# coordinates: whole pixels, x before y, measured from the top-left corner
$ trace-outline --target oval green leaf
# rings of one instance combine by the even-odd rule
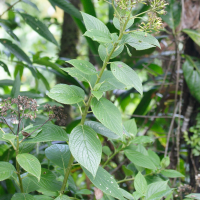
[[[156,170],[156,167],[149,157],[150,156],[147,156],[139,152],[131,150],[125,150],[125,154],[130,161],[134,163],[134,164],[139,166],[142,167],[150,169]]]
[[[112,62],[111,65],[111,69],[113,74],[117,79],[128,87],[134,87],[141,95],[143,94],[143,90],[142,83],[140,79],[134,70],[129,67],[129,66],[122,62]]]
[[[124,200],[122,193],[117,183],[113,177],[105,170],[101,167],[99,166],[98,170],[96,174],[95,179],[92,175],[88,170],[83,167],[82,167],[84,171],[92,183],[104,193],[114,197],[121,200]]]
[[[45,150],[45,154],[48,159],[52,161],[52,162],[65,170],[67,168],[69,160],[71,155],[68,145],[62,144],[55,144],[49,147]]]
[[[96,74],[97,72],[94,66],[89,62],[85,60],[83,60],[73,59],[66,62],[72,65],[79,70],[85,74],[92,75],[92,74]]]
[[[108,100],[102,97],[99,101],[95,98],[92,99],[91,104],[92,110],[97,119],[105,126],[112,131],[121,137],[123,136],[123,133],[122,120],[120,112],[116,106]]]
[[[184,175],[179,172],[175,170],[169,169],[164,169],[166,170],[162,170],[160,173],[165,176],[169,178],[186,177]]]
[[[95,131],[91,128],[85,125],[80,125],[76,127],[72,130],[72,131],[69,138],[69,144],[70,150],[74,158],[83,166],[89,171],[90,171],[93,176],[94,178],[95,176],[100,163],[102,151],[102,146],[100,141],[97,137],[97,135]]]
[[[1,161],[0,164],[0,181],[2,181],[11,177],[14,172],[15,171],[16,171],[15,167],[11,164],[10,163]]]
[[[41,170],[41,166],[39,160],[34,156],[30,154],[25,153],[23,154],[18,154],[16,158],[18,163],[19,163],[20,166],[26,171],[34,176],[39,180],[40,180]]]
[[[142,172],[138,172],[138,173],[135,178],[134,180],[134,184],[135,190],[141,194],[145,195],[144,194],[146,193],[147,189],[147,183],[144,177],[141,173]]]
[[[85,95],[84,91],[80,88],[76,86],[72,85],[71,86],[64,84],[59,84],[55,86],[54,86],[47,95],[51,98],[61,103],[66,104],[74,104],[84,100]]]

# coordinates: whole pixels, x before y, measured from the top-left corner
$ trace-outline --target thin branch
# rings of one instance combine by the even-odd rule
[[[20,2],[22,0],[19,0],[13,4],[6,9],[0,16],[0,18],[8,11],[13,8],[16,4]]]
[[[4,117],[2,115],[3,119],[8,127],[14,135],[16,135],[9,125],[8,124]]]
[[[135,115],[131,115],[131,117],[142,118],[165,118],[163,119],[168,118],[170,119],[174,117],[172,116],[149,116],[141,115],[137,115],[133,114]],[[183,118],[183,116],[181,115],[175,115],[175,118]]]

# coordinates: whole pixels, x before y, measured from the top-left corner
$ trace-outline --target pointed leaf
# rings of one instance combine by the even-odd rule
[[[107,137],[111,139],[117,139],[120,137],[117,135],[113,132],[107,128],[102,124],[98,122],[90,121],[86,121],[85,124],[86,125],[90,127],[97,133]]]
[[[100,44],[98,50],[100,57],[102,61],[106,61],[105,60],[112,50],[113,49],[113,45],[111,44],[107,44],[109,45],[105,46],[102,44]],[[110,58],[111,59],[115,58],[116,57],[123,51],[124,47],[124,45],[122,44],[120,45],[118,45],[113,53]]]
[[[94,41],[96,41],[100,43],[112,43],[112,41],[111,34],[107,34],[104,32],[99,30],[93,29],[86,31],[84,35],[85,36],[89,37]]]
[[[76,86],[70,85],[71,86],[64,84],[59,84],[55,86],[54,86],[47,95],[51,98],[61,103],[66,104],[74,104],[84,100],[85,95],[84,91],[80,88]]]
[[[30,154],[25,153],[23,154],[18,154],[16,158],[20,166],[26,171],[34,176],[39,180],[40,180],[41,170],[41,166],[39,160],[34,156]]]
[[[36,4],[28,0],[23,0],[21,1],[31,6],[37,10],[38,12],[39,10]]]
[[[132,194],[131,194],[125,190],[121,188],[120,187],[121,193],[122,191],[123,196],[129,200],[135,200]]]
[[[97,136],[96,132],[91,128],[85,125],[79,125],[73,129],[70,135],[69,142],[69,144],[70,150],[74,158],[83,166],[89,171],[90,171],[93,176],[94,178],[95,176],[97,171],[100,163],[101,158],[102,148],[101,143]]]
[[[188,35],[199,47],[200,45],[200,40],[199,42],[200,32],[199,31],[190,29],[183,29],[182,31]]]
[[[1,161],[0,164],[0,181],[2,181],[11,177],[16,170],[15,167],[11,164],[10,163]]]
[[[83,169],[86,174],[92,183],[98,188],[106,194],[110,195],[118,199],[123,200],[124,200],[123,196],[119,187],[114,178],[105,170],[101,167],[99,166],[98,170],[96,174],[95,179],[92,175],[88,170],[83,167]]]
[[[80,14],[79,10],[68,1],[64,0],[49,0],[50,3],[57,6],[63,10],[67,13],[74,17],[79,19],[82,20],[81,14]]]
[[[67,196],[65,195],[61,195],[59,196],[54,200],[69,200],[71,199]]]
[[[127,132],[133,134],[135,137],[137,133],[137,126],[135,120],[136,119],[131,119],[129,120],[124,122],[124,126]]]
[[[119,31],[120,29],[120,22],[118,18],[116,17],[113,18],[113,23],[116,29],[117,28]],[[126,26],[126,29],[130,28],[133,24],[134,22],[134,18],[133,18],[129,20]]]
[[[162,191],[167,189],[168,185],[167,186],[168,181],[157,181],[159,182],[151,183],[149,186],[148,184],[146,196],[147,199],[153,195],[154,194]]]
[[[141,153],[136,151],[130,150],[125,150],[125,154],[131,162],[135,163],[134,164],[139,166],[142,167],[155,170],[156,168],[156,167],[150,159],[149,156],[144,155]]]
[[[155,193],[150,197],[146,200],[154,200],[163,199],[161,198],[169,195],[173,192],[173,189],[166,189],[166,190],[159,192]]]
[[[81,12],[81,13],[83,17],[84,22],[87,30],[95,29],[103,32],[107,34],[111,34],[110,33],[108,29],[105,24],[98,19],[88,14]]]
[[[12,53],[20,60],[24,61],[29,64],[31,64],[31,60],[29,58],[21,48],[18,47],[20,46],[15,45],[17,44],[12,43],[12,41],[5,39],[0,39],[0,43],[3,45]]]
[[[66,132],[60,127],[53,124],[46,124],[42,126],[42,130],[32,139],[27,139],[22,143],[35,143],[40,142],[57,141],[68,141],[68,136]],[[34,130],[40,127],[42,125],[37,125],[39,126],[34,126],[34,127],[30,129],[32,129]]]
[[[8,68],[8,67],[4,62],[0,61],[0,65],[8,75],[9,76],[11,76],[10,72]]]
[[[102,97],[99,101],[95,98],[93,98],[91,104],[92,110],[97,119],[105,126],[115,133],[121,137],[122,137],[123,133],[122,122],[122,120],[120,112],[116,106],[108,100]]]
[[[13,87],[11,93],[11,97],[13,98],[17,98],[20,93],[20,86],[21,84],[20,73],[19,71],[14,81]]]
[[[48,159],[52,161],[52,162],[65,170],[67,168],[69,160],[71,155],[68,145],[60,144],[55,144],[51,146],[46,149],[45,150],[45,154]]]
[[[13,33],[12,29],[8,26],[7,26],[6,22],[8,21],[6,20],[0,19],[0,26],[3,27],[3,28],[11,37],[17,41],[19,41],[19,38]]]
[[[20,14],[28,25],[35,31],[40,35],[46,39],[47,40],[53,43],[58,46],[58,44],[53,35],[49,30],[47,26],[42,22],[36,18],[30,15],[24,13],[20,13]]]
[[[167,169],[163,170],[160,172],[160,173],[165,176],[169,178],[186,177],[184,175],[179,172],[175,170]]]
[[[129,66],[122,62],[112,62],[111,65],[111,69],[113,74],[117,79],[128,87],[134,87],[142,96],[143,92],[142,83],[140,79],[137,74],[136,74],[134,70],[132,70]]]
[[[23,189],[25,193],[29,193],[39,189],[41,187],[37,186],[39,185],[35,183],[29,176],[25,176],[25,178],[24,176],[22,180],[23,188]]]
[[[84,73],[89,75],[96,74],[97,72],[95,68],[90,62],[83,60],[71,59],[73,60],[65,61],[68,63],[72,65],[79,70]]]
[[[193,98],[194,96],[200,103],[200,87],[197,87],[197,85],[200,85],[200,62],[194,62],[190,56],[186,56],[186,60],[184,64],[183,65],[183,73],[187,84],[191,94],[192,94]]]
[[[149,149],[148,150],[148,154],[151,160],[155,165],[155,166],[159,167],[157,166],[160,166],[160,159],[158,155],[153,151]]]
[[[13,195],[11,200],[35,200],[34,196],[30,195],[31,194],[21,193],[17,193]]]
[[[96,97],[98,101],[103,95],[103,91],[91,91],[91,92],[94,96],[95,97]]]
[[[144,177],[141,173],[140,171],[136,176],[134,182],[134,186],[136,191],[139,192],[139,193],[144,195],[146,193],[147,189],[147,183]]]

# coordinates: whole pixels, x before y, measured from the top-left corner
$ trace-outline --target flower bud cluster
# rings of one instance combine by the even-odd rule
[[[128,10],[133,7],[135,7],[135,5],[139,3],[143,3],[146,4],[145,1],[147,0],[115,0],[116,5],[121,9],[124,10]]]
[[[160,15],[166,14],[166,13],[165,9],[168,4],[165,0],[148,0],[149,2],[150,7],[151,5],[152,11],[153,11],[159,14],[162,14]]]
[[[139,24],[139,29],[140,31],[149,32],[157,32],[162,29],[163,29],[163,26],[162,19],[155,14],[157,13],[153,13],[151,12],[149,13],[148,14],[148,22],[146,22],[148,23],[142,22],[140,26]]]

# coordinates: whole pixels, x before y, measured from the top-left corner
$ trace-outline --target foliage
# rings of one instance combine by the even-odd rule
[[[140,69],[145,68],[146,72],[150,73],[153,80],[159,80],[163,72],[158,63],[151,62],[152,58],[150,54],[157,48],[161,47],[158,39],[151,35],[163,28],[161,17],[172,30],[172,35],[176,38],[178,34],[176,29],[180,21],[180,4],[172,0],[167,3],[163,0],[157,0],[146,2],[142,0],[137,1],[113,0],[108,2],[110,12],[109,19],[114,23],[105,25],[97,16],[91,0],[81,1],[86,12],[80,12],[69,1],[49,0],[53,7],[57,6],[71,15],[86,38],[89,47],[93,54],[99,54],[96,63],[103,64],[99,72],[96,66],[88,61],[80,59],[67,59],[66,63],[60,59],[54,61],[48,57],[42,57],[40,52],[33,53],[31,59],[18,43],[19,39],[8,24],[14,20],[0,19],[0,26],[6,30],[13,40],[5,38],[0,39],[0,43],[10,52],[13,61],[16,65],[14,82],[1,79],[0,84],[7,96],[11,94],[11,98],[6,99],[6,95],[1,95],[5,100],[1,103],[0,111],[1,115],[0,141],[2,141],[2,157],[0,163],[0,180],[6,184],[12,183],[7,190],[12,190],[11,195],[4,195],[6,199],[85,199],[94,198],[91,191],[94,186],[94,194],[97,199],[144,199],[148,200],[165,198],[170,199],[177,193],[174,186],[185,177],[179,167],[171,169],[170,157],[155,153],[150,147],[154,140],[151,136],[160,131],[164,133],[168,124],[162,119],[157,120],[149,135],[141,134],[141,126],[138,132],[136,124],[152,126],[149,121],[129,119],[125,121],[122,114],[133,101],[141,100],[133,114],[144,116],[151,108],[156,109],[152,102],[163,103],[158,97],[154,98],[155,92],[162,92],[155,87],[150,89],[145,83],[141,81],[141,76],[135,68]],[[24,68],[29,69],[35,78],[36,83],[41,80],[49,92],[45,94],[51,106],[38,107],[36,100],[24,96],[20,89]],[[54,45],[59,46],[52,33],[42,20],[15,8],[14,4],[9,6],[7,12],[11,12],[12,7],[15,11],[14,15],[18,16],[38,34]],[[198,85],[199,71],[199,63],[192,57],[184,56],[186,60],[183,66],[183,71],[186,82],[192,95],[199,101],[199,89]],[[66,127],[56,126],[54,118],[61,120],[65,116],[57,116],[55,105],[62,106],[61,104],[71,105],[77,108],[78,118]],[[42,73],[36,65],[43,66],[48,70],[67,80],[70,85],[57,84],[52,89],[47,78]],[[198,140],[198,124],[189,129],[195,134],[189,138],[185,131],[185,140],[193,149],[194,155],[199,155]],[[164,141],[159,138],[155,143],[159,151],[163,151],[163,145],[168,153],[169,141]],[[198,32],[184,29],[187,34],[198,44]],[[10,77],[12,75],[6,62],[0,61],[1,66]],[[37,83],[36,88],[28,93],[29,97],[38,98]],[[37,9],[37,6],[28,0],[23,0],[15,3],[26,3]],[[166,106],[163,112],[167,113],[171,108],[171,103],[163,102]],[[198,194],[189,194],[185,199],[198,199]],[[147,55],[143,60],[136,59],[132,56]],[[114,160],[117,157],[122,160],[118,167]],[[120,170],[125,177],[115,174],[115,170]],[[67,63],[68,68],[64,68],[60,66]],[[139,12],[133,7],[142,8]],[[85,180],[90,182],[86,187]],[[13,86],[11,92],[8,86]],[[136,64],[133,68],[133,60]],[[130,98],[134,92],[134,98]],[[92,111],[93,117],[89,116]],[[196,119],[198,122],[199,114]],[[53,102],[52,99],[59,103]]]

